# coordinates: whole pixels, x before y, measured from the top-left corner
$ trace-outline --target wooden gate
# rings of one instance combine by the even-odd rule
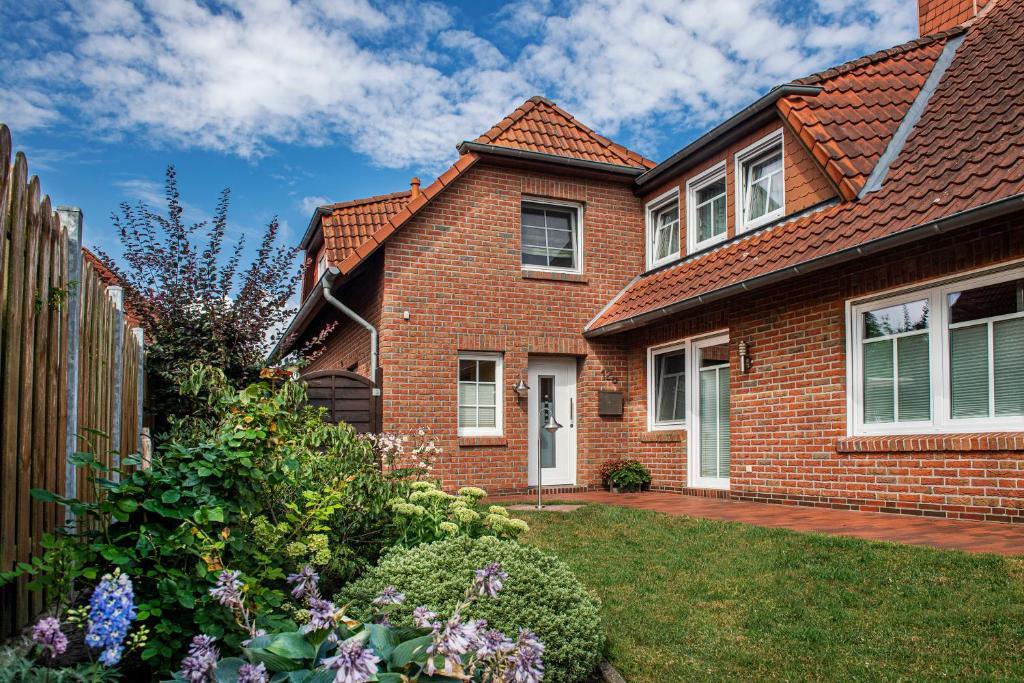
[[[326,408],[328,412],[327,418],[335,423],[344,422],[353,426],[358,433],[378,433],[381,427],[380,396],[374,396],[375,383],[370,379],[356,373],[338,369],[315,371],[304,375],[302,379],[308,383],[308,398],[312,405]]]

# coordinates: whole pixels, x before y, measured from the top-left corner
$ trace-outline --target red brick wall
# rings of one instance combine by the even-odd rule
[[[407,434],[422,426],[430,427],[445,453],[437,472],[447,488],[476,483],[492,491],[524,490],[527,484],[527,401],[518,399],[511,387],[526,371],[529,354],[569,354],[577,357],[577,484],[596,484],[600,462],[627,452],[622,419],[597,417],[597,390],[626,388],[626,370],[620,342],[587,343],[580,334],[586,323],[644,267],[642,207],[628,183],[526,172],[480,163],[454,184],[388,241],[385,255],[381,361],[385,372],[384,429]],[[584,273],[575,282],[525,277],[520,265],[520,203],[523,195],[583,202]],[[459,350],[504,352],[504,437],[500,439],[457,439],[457,358]]]
[[[919,0],[919,29],[922,36],[953,28],[970,19],[987,4],[989,0]]]
[[[786,127],[783,133],[785,211],[787,215],[798,213],[823,202],[838,196],[836,190],[818,167],[803,145]],[[776,120],[757,131],[743,138],[716,155],[645,193],[642,200],[646,203],[674,188],[679,190],[681,245],[685,256],[687,242],[686,235],[686,182],[722,162],[726,162],[727,212],[727,237],[735,237],[736,213],[735,154],[783,127],[781,120]]]
[[[1024,256],[1024,218],[967,229],[738,297],[690,315],[684,314],[650,329],[621,335],[629,341],[629,447],[655,471],[654,486],[676,490],[686,483],[685,431],[677,433],[677,443],[648,443],[646,428],[646,346],[723,329],[729,329],[733,380],[731,394],[731,494],[733,498],[964,518],[1024,521],[1024,436],[999,436],[916,439],[912,437],[846,439],[846,397],[845,301],[851,299]],[[753,363],[749,374],[738,373],[737,341],[747,341]]]
[[[316,334],[332,321],[337,321],[337,326],[323,345],[324,352],[309,364],[305,371],[312,371],[332,368],[347,369],[355,363],[355,372],[365,376],[370,375],[370,336],[369,331],[342,315],[328,304],[323,311],[308,329],[309,334]],[[372,256],[352,281],[348,283],[339,297],[342,302],[370,323],[379,327],[381,318],[383,263],[383,254],[379,252]]]

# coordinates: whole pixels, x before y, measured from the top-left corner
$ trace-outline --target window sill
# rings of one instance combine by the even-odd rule
[[[639,437],[640,442],[647,443],[659,443],[682,442],[686,434],[686,429],[681,429],[677,430],[651,431],[642,432]]]
[[[523,269],[522,274],[523,279],[541,280],[567,282],[580,283],[586,284],[588,281],[585,275],[577,273],[565,273]]]
[[[884,436],[862,436],[841,438],[836,441],[836,453],[932,452],[1001,451],[1024,451],[1024,432],[992,432],[991,433],[931,434]]]
[[[474,447],[504,447],[508,445],[507,437],[502,436],[461,436],[457,438],[459,448]]]

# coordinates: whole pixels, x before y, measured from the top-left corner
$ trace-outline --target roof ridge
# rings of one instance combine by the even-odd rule
[[[967,26],[962,25],[954,28],[920,37],[895,46],[874,52],[792,81],[789,84],[813,85],[851,72],[859,68],[880,62],[887,59],[924,47],[960,34],[967,30]]]
[[[403,190],[390,193],[355,199],[323,205],[319,208],[334,210],[336,209],[349,208],[369,204],[411,195],[411,190]]]
[[[536,95],[531,97],[487,131],[475,139],[476,142],[484,142],[488,144],[496,144],[495,140],[539,106],[543,105],[562,117],[570,124],[589,136],[615,157],[623,161],[625,165],[634,166],[639,165],[649,168],[655,166],[654,162],[631,150],[598,133],[547,97]]]

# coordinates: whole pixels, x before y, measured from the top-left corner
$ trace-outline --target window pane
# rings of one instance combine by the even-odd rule
[[[726,189],[725,178],[722,178],[696,191],[696,199],[698,204],[703,204],[725,193]]]
[[[656,219],[656,225],[660,226],[664,226],[674,222],[678,221],[678,202],[674,200],[671,204],[658,211]]]
[[[541,227],[545,226],[545,212],[541,209],[523,206],[522,211],[522,225],[527,226],[532,226]]]
[[[559,252],[553,252],[549,260],[550,267],[561,268],[565,268],[569,269],[574,267],[574,253],[570,250],[566,250]]]
[[[572,245],[572,235],[570,231],[566,230],[552,230],[548,231],[547,235],[548,245],[549,249],[554,250],[571,249]]]
[[[705,370],[700,372],[699,378],[700,448],[700,473],[702,477],[718,477],[718,399],[717,395],[718,383],[717,371],[713,370]]]
[[[524,226],[522,230],[522,238],[524,249],[527,245],[538,246],[542,248],[546,246],[546,230],[542,228]]]
[[[924,330],[928,328],[928,318],[929,314],[927,300],[920,300],[874,310],[864,314],[864,333],[866,339],[894,335],[912,331]]]
[[[985,417],[989,415],[988,327],[987,323],[968,327],[950,330],[950,354],[952,418]]]
[[[491,428],[496,427],[496,411],[494,407],[482,407],[479,408],[479,414],[478,421],[476,426],[483,428]]]
[[[569,212],[565,211],[558,211],[546,210],[546,221],[548,228],[552,229],[569,230],[571,226],[571,217]]]
[[[472,406],[477,404],[477,385],[473,383],[459,383],[459,406]]]
[[[473,428],[477,426],[476,411],[478,410],[474,407],[459,407],[459,428]]]
[[[749,209],[747,219],[752,220],[760,217],[767,213],[767,207],[768,197],[766,189],[761,183],[757,183],[749,187]]]
[[[782,160],[781,151],[777,147],[766,153],[760,157],[750,162],[752,178],[755,181],[782,170]]]
[[[561,209],[531,205],[523,206],[522,213],[522,264],[527,265],[575,269],[577,264],[575,249],[577,244],[576,229],[576,212],[569,209]]]
[[[730,437],[729,384],[729,368],[721,368],[718,372],[719,385],[718,389],[719,409],[719,477],[728,477],[730,468]]]
[[[1016,318],[993,323],[993,332],[995,415],[1000,416],[1024,416],[1024,318]]]
[[[783,177],[781,173],[776,173],[771,176],[770,185],[770,189],[768,197],[768,212],[777,210],[782,207],[783,197]]]
[[[898,369],[899,375],[898,408],[898,421],[930,420],[931,416],[930,365],[929,360],[929,342],[927,333],[898,338],[897,343]]]
[[[492,407],[496,405],[496,386],[493,384],[479,384],[477,387],[477,403],[481,406],[490,406]]]
[[[548,266],[548,259],[546,254],[546,250],[543,250],[538,253],[530,252],[524,250],[522,257],[522,261],[523,265]]]
[[[863,344],[863,373],[864,403],[863,410],[865,423],[886,423],[895,421],[895,397],[893,376],[894,372],[892,347],[893,339]]]
[[[476,381],[476,374],[477,362],[474,360],[459,360],[459,381]]]
[[[490,360],[478,361],[479,375],[479,382],[494,382],[495,380],[496,361]]]
[[[655,385],[656,389],[655,402],[656,407],[655,422],[672,422],[685,420],[685,350],[655,355]]]
[[[948,294],[951,324],[1010,314],[1024,311],[1024,280],[1009,281]]]
[[[709,203],[697,208],[697,236],[698,242],[704,241],[714,236],[713,227],[713,204]]]

